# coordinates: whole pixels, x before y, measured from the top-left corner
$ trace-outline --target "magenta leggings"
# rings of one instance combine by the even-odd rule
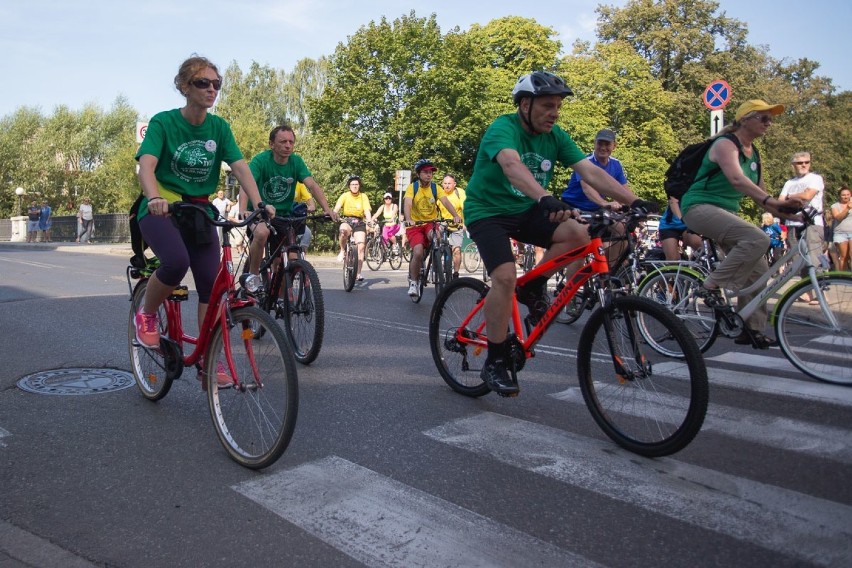
[[[207,245],[187,245],[183,240],[180,232],[170,217],[146,215],[138,222],[143,238],[160,261],[160,267],[155,271],[159,281],[168,286],[178,286],[190,268],[192,271],[199,302],[205,304],[209,303],[212,287],[218,271],[220,255],[218,235],[215,227],[209,226],[211,242]]]

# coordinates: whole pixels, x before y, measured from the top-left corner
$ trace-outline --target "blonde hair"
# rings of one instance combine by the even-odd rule
[[[184,96],[186,96],[190,82],[202,71],[207,68],[213,69],[219,79],[222,78],[216,65],[207,58],[194,54],[180,65],[178,73],[174,79],[175,88]]]
[[[772,214],[768,212],[766,212],[762,214],[762,221],[764,225],[770,225],[774,223],[774,218]]]

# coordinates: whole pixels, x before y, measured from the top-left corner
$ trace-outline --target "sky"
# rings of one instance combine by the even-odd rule
[[[0,78],[0,119],[22,106],[35,107],[48,116],[60,104],[77,111],[90,102],[108,111],[118,96],[124,96],[144,120],[159,111],[180,107],[184,101],[172,85],[179,64],[194,52],[209,58],[223,71],[235,60],[245,72],[253,62],[290,72],[298,60],[330,55],[362,26],[386,17],[390,22],[414,10],[417,18],[435,14],[443,34],[457,26],[464,32],[474,23],[485,24],[494,19],[511,15],[526,17],[557,30],[566,54],[576,39],[595,41],[596,7],[602,3],[621,7],[627,0],[538,0],[530,1],[478,0],[474,2],[434,0],[415,6],[399,0],[205,0],[185,3],[174,0],[0,0]],[[838,90],[852,90],[852,67],[849,63],[852,4],[847,0],[811,0],[807,2],[787,0],[719,0],[721,11],[748,24],[748,43],[768,46],[770,55],[777,59],[809,58],[820,63],[818,74],[831,77]]]

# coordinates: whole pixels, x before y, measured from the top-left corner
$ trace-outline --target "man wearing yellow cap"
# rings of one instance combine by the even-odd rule
[[[726,252],[726,257],[705,280],[701,292],[708,306],[721,305],[720,288],[742,290],[757,280],[769,268],[764,256],[769,244],[769,237],[758,227],[738,215],[743,197],[748,196],[774,216],[785,218],[794,217],[780,211],[781,202],[765,191],[758,150],[752,142],[766,134],[774,119],[785,110],[782,104],[771,105],[762,100],[748,100],[737,109],[734,122],[723,128],[704,157],[692,184],[681,200],[683,219],[690,230],[713,239]],[[746,320],[746,327],[734,342],[738,344],[751,344],[754,348],[767,349],[777,342],[761,333],[765,327],[768,313],[765,304]],[[745,306],[758,292],[737,296],[737,306]],[[798,200],[792,199],[786,205],[802,205]]]

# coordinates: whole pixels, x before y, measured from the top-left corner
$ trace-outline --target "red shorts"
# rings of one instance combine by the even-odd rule
[[[423,224],[417,225],[406,228],[406,234],[409,245],[412,249],[419,244],[420,245],[424,246],[424,248],[428,248],[430,242],[429,233],[434,226],[432,223],[425,223]]]

